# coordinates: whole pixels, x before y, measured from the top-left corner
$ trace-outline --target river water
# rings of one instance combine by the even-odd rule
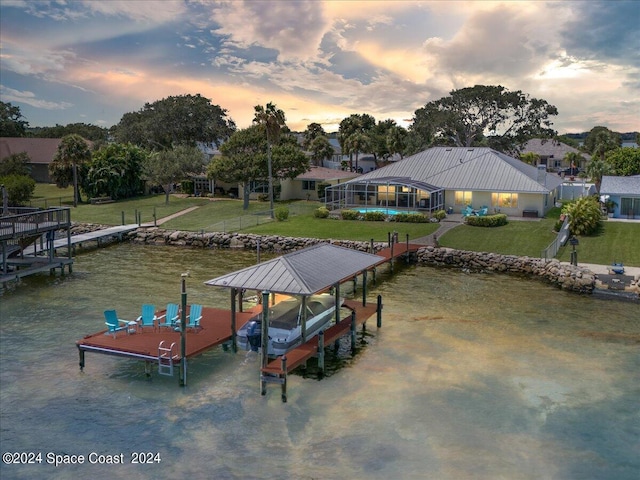
[[[541,282],[502,275],[469,274],[456,270],[409,266],[381,276],[370,297],[383,295],[383,327],[378,331],[372,318],[355,357],[351,357],[346,340],[332,361],[330,375],[319,382],[312,376],[289,376],[289,402],[281,403],[278,386],[270,385],[265,398],[259,392],[258,359],[254,354],[214,349],[189,362],[188,387],[179,388],[177,377],[145,376],[143,362],[87,353],[85,372],[79,372],[76,340],[103,328],[102,310],[116,308],[120,317],[135,318],[142,303],[179,302],[180,274],[189,270],[188,301],[226,308],[230,293],[202,284],[207,280],[254,263],[255,253],[135,246],[122,244],[79,255],[70,276],[35,276],[0,296],[0,443],[2,452],[34,452],[35,465],[0,465],[0,479],[254,479],[637,479],[640,475],[640,312],[637,304],[608,301],[563,292]],[[55,454],[71,462],[73,455],[84,455],[84,464],[54,466]],[[153,463],[132,464],[140,452]],[[89,463],[123,459],[124,464]]]

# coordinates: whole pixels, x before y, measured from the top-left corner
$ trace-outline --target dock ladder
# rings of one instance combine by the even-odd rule
[[[168,349],[165,345],[165,340],[160,342],[158,349],[158,374],[168,376],[173,376],[174,365],[174,361],[179,359],[178,353],[174,353],[175,344],[176,345],[174,341]]]

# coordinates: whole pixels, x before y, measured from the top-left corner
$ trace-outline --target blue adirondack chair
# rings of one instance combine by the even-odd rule
[[[145,327],[152,327],[155,331],[155,323],[157,319],[155,312],[155,306],[152,304],[143,304],[142,307],[142,311],[140,316],[136,320],[142,330]]]
[[[105,334],[112,334],[115,339],[117,331],[127,331],[130,322],[127,320],[119,319],[117,315],[116,310],[105,310],[104,312],[105,320],[108,330]]]
[[[178,304],[173,303],[169,303],[166,310],[165,314],[158,317],[158,327],[164,327],[175,328],[176,323],[179,319],[179,308]]]
[[[200,322],[202,318],[202,305],[198,304],[192,304],[190,308],[189,313],[187,316],[188,321],[186,327],[196,329],[200,328]]]

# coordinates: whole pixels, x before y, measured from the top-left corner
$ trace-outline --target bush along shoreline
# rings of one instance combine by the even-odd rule
[[[449,267],[464,269],[473,272],[491,272],[506,273],[540,279],[564,290],[580,293],[592,293],[596,284],[596,275],[586,268],[562,263],[555,259],[547,260],[540,258],[458,250],[441,247],[425,246],[417,251],[415,257],[418,265]],[[208,232],[203,233],[167,230],[155,227],[141,227],[127,235],[130,241],[137,244],[152,245],[162,245],[209,249],[245,249],[256,250],[259,243],[261,251],[276,253],[286,253],[317,244],[329,242],[331,244],[364,252],[370,252],[370,242],[290,237],[236,233]],[[387,242],[374,242],[374,251],[378,252],[387,247]]]

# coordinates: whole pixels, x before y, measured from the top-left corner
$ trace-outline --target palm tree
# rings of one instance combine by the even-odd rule
[[[358,172],[358,160],[359,152],[363,152],[371,148],[371,141],[370,137],[360,132],[356,132],[347,137],[344,142],[344,146],[346,150],[349,154],[355,153],[355,168]]]
[[[611,164],[606,161],[599,158],[594,157],[589,163],[586,168],[586,172],[594,183],[595,183],[596,189],[599,193],[602,179],[603,176],[607,175],[611,175],[615,174],[615,171]]]
[[[267,140],[268,182],[268,191],[270,203],[271,218],[274,218],[273,189],[272,162],[271,152],[273,143],[274,145],[279,139],[281,129],[285,126],[285,115],[283,111],[279,109],[270,101],[265,107],[258,105],[254,107],[255,113],[253,123],[264,126]]]
[[[72,170],[73,184],[74,191],[73,206],[77,207],[79,197],[78,184],[78,166],[87,163],[91,158],[91,152],[87,143],[79,134],[70,134],[62,138],[57,151],[52,162],[49,167],[50,174],[53,173],[54,178],[59,178],[55,182],[60,186],[65,186],[65,171]]]

